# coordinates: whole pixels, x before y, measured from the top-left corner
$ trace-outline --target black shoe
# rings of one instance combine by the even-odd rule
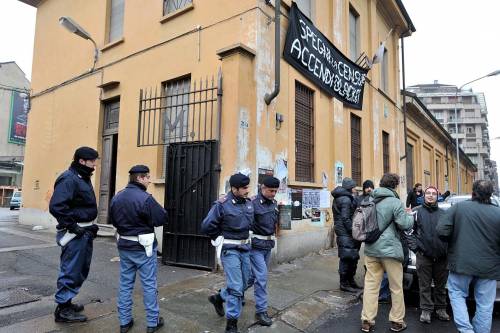
[[[363,287],[359,286],[354,279],[353,279],[349,281],[349,284],[352,288],[360,290],[364,288]]]
[[[56,323],[57,322],[73,323],[76,322],[83,322],[87,321],[87,317],[85,315],[75,312],[73,308],[71,306],[65,307],[61,307],[61,305],[58,305],[56,309],[54,315]]]
[[[147,333],[152,333],[157,331],[162,327],[164,326],[164,320],[161,316],[160,318],[159,316],[157,326],[153,327],[147,327]]]
[[[240,333],[238,332],[237,323],[237,319],[227,319],[226,329],[225,333]]]
[[[128,324],[124,325],[121,325],[120,328],[120,333],[127,333],[130,329],[131,328],[132,328],[134,324],[134,320],[132,318],[131,320]]]
[[[209,302],[213,304],[214,307],[217,314],[222,317],[223,316],[225,315],[224,307],[223,304],[224,302],[222,298],[218,292],[217,294],[213,295],[212,295],[208,298]]]
[[[70,303],[70,307],[76,312],[82,312],[84,310],[84,306],[76,303]]]
[[[260,313],[256,313],[255,318],[256,319],[258,324],[264,326],[271,326],[272,324],[272,319],[268,316],[267,312],[262,312]]]
[[[360,290],[355,289],[348,284],[347,283],[343,284],[341,282],[340,286],[340,290],[343,291],[351,293],[356,293]]]

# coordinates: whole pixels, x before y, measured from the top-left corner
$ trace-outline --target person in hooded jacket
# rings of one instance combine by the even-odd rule
[[[92,258],[93,241],[97,234],[99,227],[93,223],[98,214],[96,198],[91,181],[92,174],[95,169],[98,152],[91,147],[81,147],[76,150],[70,167],[57,178],[54,185],[54,189],[49,206],[49,211],[57,219],[57,233],[56,238],[57,244],[61,246],[60,267],[55,298],[57,305],[54,315],[56,322],[64,322],[69,323],[86,321],[87,317],[81,313],[84,309],[83,305],[72,303],[72,299],[77,296],[81,287],[88,276]]]
[[[436,228],[440,218],[445,212],[437,206],[439,190],[432,186],[428,186],[424,192],[424,204],[414,209],[416,211],[414,227],[412,235],[407,239],[410,249],[416,253],[417,259],[417,273],[419,282],[420,304],[421,311],[420,321],[424,323],[431,323],[431,315],[435,309],[438,320],[449,321],[451,317],[446,313],[447,300],[446,283],[448,278],[447,261],[447,243],[439,238]],[[434,281],[434,303],[432,299],[432,281]]]
[[[351,178],[344,178],[341,186],[336,188],[331,192],[334,199],[332,207],[334,218],[334,227],[336,236],[336,240],[338,248],[340,284],[340,290],[348,292],[356,292],[362,288],[358,286],[354,279],[357,268],[357,264],[359,259],[359,251],[361,243],[352,237],[352,217],[357,206],[357,202],[353,195],[356,184]]]

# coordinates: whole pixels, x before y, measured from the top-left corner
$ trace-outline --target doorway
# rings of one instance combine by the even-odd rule
[[[110,202],[116,191],[116,172],[117,162],[118,140],[118,130],[119,120],[120,100],[118,99],[112,99],[114,100],[104,102],[104,109],[102,141],[101,172],[99,190],[99,204],[98,223],[104,224],[108,223],[108,214]]]

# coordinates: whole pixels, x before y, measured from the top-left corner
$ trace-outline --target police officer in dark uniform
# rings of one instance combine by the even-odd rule
[[[212,239],[217,248],[217,252],[223,266],[226,278],[226,286],[220,293],[210,296],[209,300],[214,306],[220,316],[224,315],[223,301],[226,301],[226,316],[227,320],[226,333],[238,333],[237,322],[240,317],[243,297],[251,272],[249,231],[254,218],[254,211],[253,206],[248,198],[250,178],[245,175],[238,173],[231,176],[229,181],[231,188],[230,192],[223,198],[215,202],[208,214],[202,222],[201,231]]]
[[[117,305],[118,309],[121,333],[128,332],[134,323],[132,315],[132,296],[136,274],[138,270],[143,288],[143,295],[147,321],[147,333],[158,331],[164,324],[163,318],[159,316],[159,306],[157,296],[157,243],[153,228],[165,225],[167,219],[166,212],[160,204],[146,190],[150,183],[149,167],[142,165],[136,165],[129,170],[129,182],[125,189],[117,193],[111,201],[109,217],[110,221],[117,230],[117,243],[120,259],[120,285]]]
[[[95,169],[98,152],[90,147],[79,147],[74,154],[73,161],[68,169],[57,178],[54,187],[54,191],[49,204],[49,211],[58,221],[56,240],[61,247],[60,266],[60,271],[57,282],[57,290],[55,296],[57,306],[54,314],[56,322],[82,322],[87,320],[86,316],[80,313],[85,308],[81,305],[72,303],[72,299],[78,294],[80,288],[88,275],[92,257],[93,239],[97,236],[98,226],[92,222],[97,218],[97,205],[94,191],[91,181],[92,174]]]
[[[250,254],[252,273],[248,286],[254,285],[254,293],[256,305],[256,313],[255,318],[260,325],[267,326],[272,326],[272,321],[267,312],[268,305],[267,300],[267,288],[268,268],[272,249],[275,245],[275,234],[279,216],[277,204],[274,198],[281,182],[275,177],[267,177],[263,182],[258,195],[251,199],[254,209],[254,222],[251,227],[251,240],[252,248]]]

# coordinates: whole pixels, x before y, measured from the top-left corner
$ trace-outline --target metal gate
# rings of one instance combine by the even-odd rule
[[[182,265],[211,269],[215,268],[215,253],[208,237],[201,235],[200,230],[201,222],[208,212],[213,202],[217,198],[218,178],[218,141],[179,143],[169,145],[167,155],[166,199],[165,204],[170,222],[164,230],[163,239],[163,263]]]
[[[163,164],[163,175],[165,179],[165,207],[168,213],[168,224],[163,231],[163,263],[205,269],[215,269],[215,252],[208,237],[200,233],[201,222],[216,199],[219,186],[220,161],[219,144],[221,127],[222,75],[220,71],[216,83],[214,78],[196,81],[192,84],[190,75],[165,82],[160,89],[140,90],[140,97],[137,146],[147,146],[164,145],[161,156]]]

